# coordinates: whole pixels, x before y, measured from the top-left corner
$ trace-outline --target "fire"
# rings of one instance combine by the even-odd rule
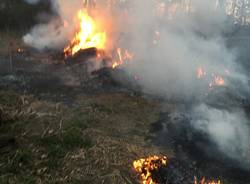
[[[79,31],[77,32],[75,36],[72,40],[69,46],[64,49],[65,56],[72,56],[80,50],[89,48],[94,47],[98,49],[103,49],[105,48],[106,38],[106,33],[104,32],[99,31],[100,29],[97,22],[91,17],[88,15],[87,11],[81,9],[78,13],[78,18],[80,23],[79,27]]]
[[[154,177],[157,172],[160,172],[160,169],[166,167],[168,164],[168,160],[166,156],[161,156],[163,157],[157,156],[151,156],[149,157],[144,159],[144,158],[134,161],[133,164],[134,169],[139,173],[141,180],[141,184],[159,184],[156,180],[158,179]],[[206,180],[204,176],[200,182],[197,178],[198,177],[194,177],[194,184],[222,184],[220,180],[216,181],[217,180]]]
[[[143,159],[137,160],[133,162],[134,169],[139,173],[141,178],[142,184],[157,184],[154,180],[153,182],[152,173],[153,172],[158,171],[161,167],[166,166],[168,161],[167,162],[167,157],[163,156],[163,157],[156,156],[152,156],[145,159]]]
[[[205,181],[207,180],[203,177],[201,181],[199,183],[198,181],[196,177],[195,176],[195,180],[194,184],[222,184],[220,180],[216,181]]]
[[[209,83],[209,87],[210,89],[214,87],[215,86],[225,86],[226,84],[226,83],[223,77],[219,75],[217,75],[213,73],[210,76],[212,77],[208,79],[210,80]],[[207,74],[205,70],[201,67],[199,67],[196,72],[196,75],[198,79],[200,79],[204,78]],[[225,72],[228,76],[229,72],[228,69],[227,71],[226,69]]]
[[[197,69],[197,78],[199,79],[205,76],[206,74],[205,70],[204,69],[200,67],[200,68]]]
[[[23,53],[25,50],[21,48],[18,48],[17,51],[19,53]]]
[[[116,59],[117,57],[116,61],[113,62],[112,67],[113,69],[118,67],[119,66],[124,64],[125,62],[130,61],[133,59],[133,54],[130,53],[127,49],[124,51],[120,48],[119,47],[116,51]]]
[[[103,29],[98,19],[95,19],[88,14],[92,10],[96,9],[95,4],[97,4],[93,1],[84,1],[84,9],[80,10],[78,13],[77,19],[79,23],[78,28],[78,30],[74,36],[70,43],[64,50],[65,57],[72,56],[74,56],[78,51],[90,48],[95,48],[99,51],[101,50],[105,50],[105,54],[103,54],[97,53],[96,57],[100,59],[104,58],[108,56],[112,55],[111,59],[112,61],[110,66],[114,69],[124,64],[128,61],[132,60],[133,56],[127,49],[123,49],[119,47],[117,48],[112,49],[111,53],[108,52],[111,51],[107,48],[110,43],[107,43],[108,39],[107,40],[107,35],[105,31],[102,31]],[[66,28],[69,24],[65,21],[64,20],[64,25]],[[111,38],[110,41],[112,40]]]
[[[225,80],[220,76],[216,76],[215,75],[214,80],[215,85],[220,86],[224,86],[225,84]]]
[[[213,80],[210,82],[209,87],[210,89],[214,87],[215,86],[225,86],[225,81],[222,76],[217,75],[213,74],[212,73]]]

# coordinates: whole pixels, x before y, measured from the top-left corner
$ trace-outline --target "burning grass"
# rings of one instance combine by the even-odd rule
[[[197,181],[197,178],[195,178],[194,184],[222,184],[220,180],[206,180],[204,177],[201,181]]]
[[[156,156],[148,156],[150,157],[140,159],[133,162],[133,166],[135,170],[139,175],[141,180],[141,184],[159,184],[172,183],[171,178],[168,176],[172,176],[171,175],[168,168],[169,166],[169,161],[167,157],[165,156],[158,156],[154,155]],[[194,184],[222,184],[220,180],[206,180],[204,176],[201,180],[196,179],[198,177],[194,177]],[[182,182],[186,183],[188,182],[184,181]]]
[[[142,184],[154,184],[166,182],[167,181],[161,181],[162,178],[158,177],[156,177],[157,173],[159,173],[162,168],[167,166],[167,157],[163,156],[163,157],[156,156],[152,156],[145,159],[141,159],[133,162],[134,169],[139,173],[142,181]],[[162,179],[165,180],[166,180],[166,178]]]

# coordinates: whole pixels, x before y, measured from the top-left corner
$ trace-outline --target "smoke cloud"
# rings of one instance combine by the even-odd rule
[[[192,124],[194,128],[200,131],[209,136],[212,141],[218,146],[220,150],[224,152],[228,157],[242,161],[242,164],[249,167],[250,162],[249,158],[250,144],[249,139],[250,141],[250,130],[248,120],[245,113],[240,109],[231,109],[230,111],[226,110],[218,109],[202,104],[203,105],[196,106],[193,110],[193,119]]]
[[[50,49],[59,49],[61,50],[69,40],[74,33],[75,26],[76,24],[75,20],[77,9],[78,11],[80,6],[81,8],[81,0],[64,1],[62,0],[51,0],[52,9],[55,13],[56,15],[47,23],[39,24],[32,28],[32,30],[27,34],[23,36],[23,39],[26,44],[39,50]]]
[[[165,7],[165,12],[161,15],[154,11],[160,5],[155,1],[148,1],[136,0],[131,3],[129,26],[130,48],[135,54],[135,62],[130,63],[125,70],[139,77],[139,82],[146,93],[163,96],[169,99],[181,99],[195,102],[198,101],[204,105],[190,105],[191,112],[194,117],[193,126],[194,128],[204,132],[218,147],[226,155],[243,163],[250,163],[250,159],[246,157],[250,149],[250,140],[249,121],[244,113],[243,109],[222,110],[227,107],[227,102],[237,97],[244,99],[249,98],[249,77],[243,74],[243,68],[237,58],[237,50],[229,49],[226,45],[225,33],[230,32],[231,26],[229,18],[223,9],[216,8],[216,1],[206,0],[192,0],[192,7],[186,7],[190,12],[185,12],[183,7],[174,3]],[[216,75],[221,76],[225,81],[225,86],[209,88],[212,78]],[[213,103],[217,104],[221,96],[225,96],[222,103],[222,109],[218,109],[210,107],[205,103]],[[204,68],[206,74],[203,78],[197,79],[197,68]],[[218,89],[221,94],[215,94]]]
[[[226,42],[222,35],[227,26],[227,15],[223,12],[219,10],[215,10],[215,1],[192,1],[195,12],[188,14],[182,11],[175,10],[175,16],[171,18],[167,11],[165,15],[160,16],[154,11],[158,4],[153,1],[144,2],[137,0],[132,3],[133,8],[130,13],[130,29],[129,33],[131,38],[130,46],[135,54],[135,61],[127,69],[135,75],[139,75],[140,81],[145,91],[170,97],[181,97],[185,98],[196,97],[208,91],[209,78],[212,74],[221,76],[227,78],[226,71],[230,71],[230,76],[236,80],[241,82],[244,87],[247,82],[247,78],[241,74],[241,69],[239,65],[235,63],[236,57],[235,51],[231,50],[226,47]],[[201,80],[197,80],[196,71],[200,67],[206,71],[207,78]],[[174,8],[178,8],[174,6],[170,6],[168,11]],[[231,81],[226,81],[228,88]],[[158,31],[158,36],[154,34]]]
[[[201,101],[204,105],[192,106],[193,114],[196,119],[193,123],[194,128],[206,132],[220,149],[232,158],[243,160],[248,152],[249,146],[249,129],[248,120],[241,108],[234,111],[221,110],[210,107],[206,104],[209,100],[206,99],[208,95],[217,90],[216,86],[210,86],[213,81],[215,76],[221,76],[225,81],[225,85],[220,88],[221,93],[230,94],[234,96],[239,96],[242,98],[249,98],[249,80],[248,76],[244,75],[243,68],[237,60],[237,54],[236,50],[230,49],[226,46],[226,39],[224,34],[230,31],[231,25],[228,17],[224,9],[216,6],[216,0],[194,0],[186,5],[172,1],[135,0],[131,1],[120,1],[107,11],[103,19],[107,21],[112,20],[112,30],[108,36],[109,44],[129,49],[134,54],[134,61],[125,66],[125,71],[132,75],[136,75],[139,79],[138,82],[143,88],[144,92],[156,95],[160,95],[170,99],[174,98],[188,100]],[[23,38],[26,44],[41,50],[46,48],[57,49],[62,49],[73,35],[75,30],[75,19],[76,13],[81,6],[82,0],[63,1],[59,0],[53,1],[54,10],[58,16],[54,17],[48,24],[41,24],[36,26],[26,35]],[[197,79],[197,68],[201,68],[205,71],[204,78]],[[107,10],[107,0],[97,1],[103,10]],[[214,101],[221,96],[215,95],[210,102]]]

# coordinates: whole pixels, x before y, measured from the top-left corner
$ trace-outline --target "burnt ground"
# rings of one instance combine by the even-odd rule
[[[164,112],[160,114],[159,120],[152,124],[151,131],[155,133],[150,139],[157,145],[161,147],[169,149],[170,146],[174,153],[174,157],[172,159],[172,168],[179,168],[177,169],[172,169],[177,172],[173,174],[174,182],[178,177],[180,173],[184,173],[184,178],[190,178],[190,174],[196,175],[198,178],[202,178],[203,175],[207,178],[212,178],[217,180],[222,179],[223,183],[229,183],[246,184],[250,182],[249,168],[243,167],[244,163],[238,162],[228,157],[217,148],[206,133],[196,130],[195,130],[191,124],[191,120],[189,115],[183,112],[177,112],[174,110],[171,112]],[[177,181],[172,183],[178,183]],[[184,179],[185,181],[188,179]]]
[[[250,180],[250,173],[233,161],[223,155],[215,149],[205,136],[191,129],[188,116],[179,109],[184,109],[190,105],[183,102],[165,101],[163,106],[161,100],[147,96],[141,93],[135,81],[120,70],[111,70],[107,68],[86,74],[85,65],[66,65],[58,54],[49,51],[41,53],[24,46],[19,38],[4,36],[8,43],[11,38],[12,45],[10,54],[8,44],[2,45],[0,53],[0,162],[0,183],[127,183],[139,183],[138,177],[132,167],[133,160],[152,155],[167,155],[170,159],[169,167],[160,174],[169,176],[168,183],[177,184],[193,184],[194,176],[201,177],[205,176],[210,179],[220,179],[225,184],[248,184]],[[19,47],[24,48],[23,52],[16,52]],[[180,113],[173,118],[173,113]],[[12,65],[10,65],[10,55],[12,59]]]

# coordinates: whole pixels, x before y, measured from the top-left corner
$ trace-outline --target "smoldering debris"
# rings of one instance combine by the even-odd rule
[[[202,104],[202,105],[193,106],[195,109],[190,108],[190,104],[185,104],[183,109],[177,109],[170,113],[163,112],[160,116],[160,119],[152,125],[150,140],[154,143],[162,147],[171,147],[174,151],[174,162],[178,162],[180,166],[177,168],[172,167],[174,173],[177,170],[184,175],[187,172],[200,177],[205,176],[208,178],[218,178],[222,180],[226,179],[230,183],[246,184],[249,180],[249,158],[246,154],[249,150],[249,143],[244,143],[244,140],[247,140],[249,135],[248,132],[249,128],[246,124],[244,112],[237,110],[230,112],[225,109],[220,109]],[[178,168],[187,168],[188,166],[190,173],[186,169],[182,170],[178,170]],[[234,118],[239,119],[243,121],[233,121]],[[211,113],[209,117],[207,110]]]
[[[247,117],[245,113],[242,109],[232,108],[228,110],[219,109],[208,106],[204,104],[201,104],[193,109],[193,115],[192,125],[195,129],[204,133],[218,146],[219,150],[223,151],[227,156],[231,158],[236,159],[242,164],[242,166],[250,167],[250,160],[249,156],[250,146],[249,142],[250,136],[250,130]]]

